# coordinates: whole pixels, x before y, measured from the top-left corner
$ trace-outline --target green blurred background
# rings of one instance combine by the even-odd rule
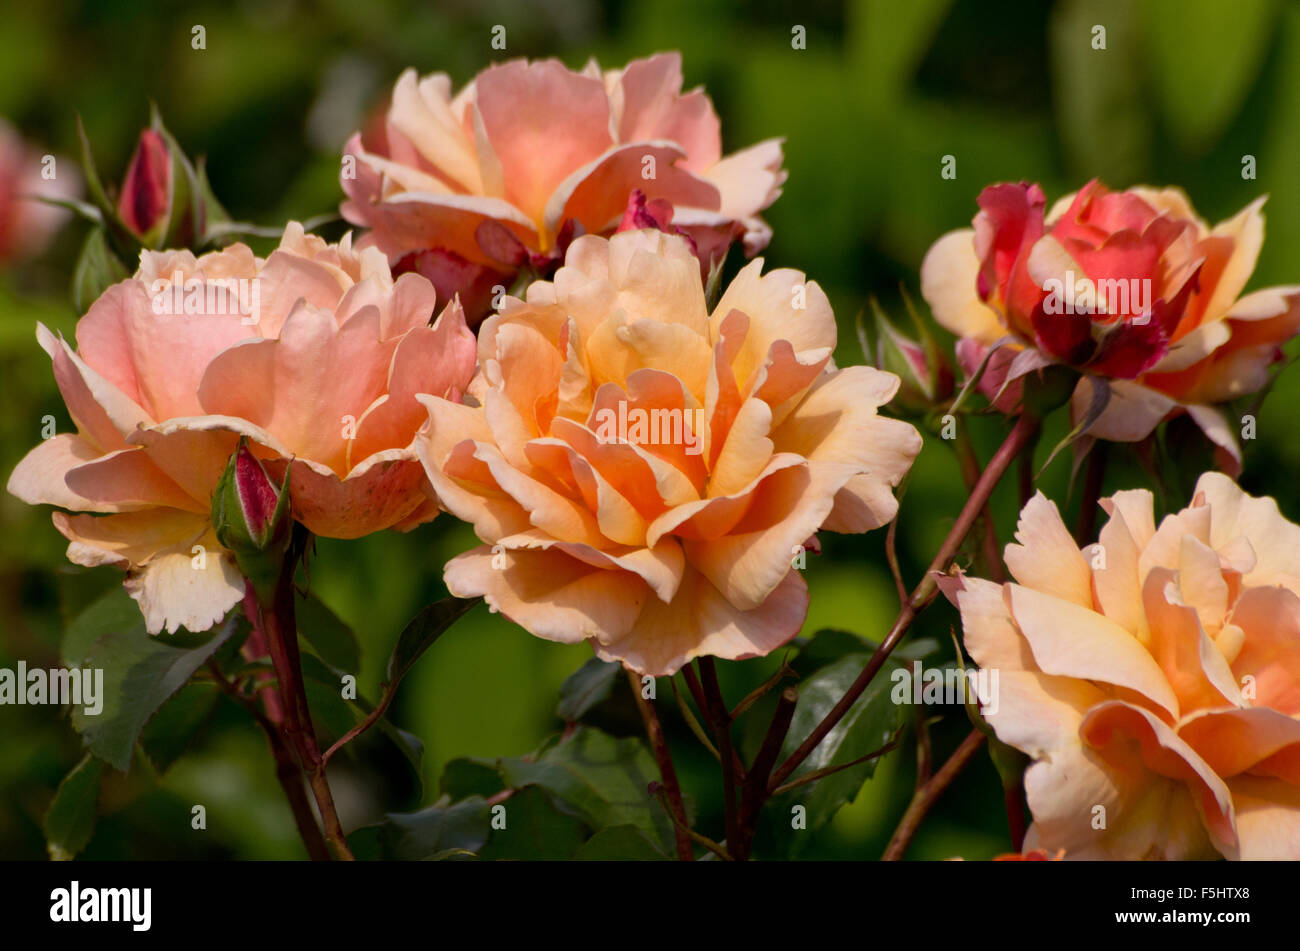
[[[767,217],[776,232],[766,259],[805,271],[828,291],[841,324],[840,364],[861,361],[853,320],[872,294],[897,313],[901,285],[916,295],[923,252],[943,232],[969,223],[980,188],[996,180],[1038,180],[1052,200],[1097,175],[1114,185],[1179,183],[1208,221],[1220,220],[1267,191],[1268,235],[1251,288],[1300,280],[1300,5],[1282,0],[1126,0],[1004,3],[946,0],[776,3],[469,0],[433,3],[410,0],[244,0],[180,5],[116,0],[0,5],[0,112],[43,150],[76,156],[75,115],[82,115],[104,179],[119,181],[152,100],[189,154],[206,154],[214,189],[235,218],[273,227],[336,209],[339,147],[404,67],[449,72],[458,86],[492,61],[523,55],[614,66],[658,50],[681,49],[688,86],[705,84],[722,118],[727,151],[770,136],[785,136],[789,182]],[[390,717],[425,741],[424,792],[392,750],[371,742],[333,777],[346,826],[432,801],[443,764],[453,757],[523,755],[562,725],[553,713],[559,683],[591,653],[536,640],[480,606],[434,646],[403,685]],[[110,774],[87,858],[291,858],[302,856],[261,735],[240,710],[225,702],[188,756],[160,776],[140,761],[129,776]],[[445,517],[408,535],[389,533],[355,542],[321,541],[312,569],[313,589],[357,631],[362,643],[361,690],[374,698],[386,656],[407,618],[444,592],[439,575],[444,560],[474,543],[470,532]],[[37,319],[69,335],[76,324],[68,287],[85,226],[73,222],[44,255],[0,273],[0,468],[6,475],[39,437],[44,414],[70,425],[33,332]],[[0,666],[56,666],[62,628],[120,573],[72,568],[46,511],[31,508],[0,496]],[[0,858],[43,858],[41,818],[61,777],[81,758],[80,739],[55,707],[0,709]],[[831,539],[805,572],[814,597],[805,633],[832,626],[879,639],[898,609],[878,534]],[[982,753],[927,820],[909,856],[985,858],[1007,848],[997,775]],[[856,800],[800,846],[805,858],[878,858],[911,793],[915,756],[906,749],[888,758]],[[905,576],[914,583],[966,497],[949,444],[928,437],[903,504],[898,543]],[[1246,444],[1246,488],[1276,496],[1288,517],[1300,518],[1300,452],[1286,407],[1300,399],[1300,382],[1288,373],[1259,417],[1258,440]],[[717,772],[668,704],[660,704],[687,791],[696,799],[705,833],[722,836]],[[723,666],[724,690],[732,704],[773,669],[775,659]],[[941,605],[925,615],[912,636],[936,639],[948,659],[954,614]],[[1047,470],[1039,485],[1073,514],[1067,453]],[[938,755],[947,755],[970,726],[951,710],[934,734]],[[1006,427],[985,415],[969,421],[983,459]],[[635,715],[622,693],[604,716],[612,732],[637,732]],[[1106,489],[1144,484],[1140,470],[1119,453]],[[995,498],[1001,539],[1008,540],[1016,511],[1012,485]],[[206,805],[208,831],[190,831],[190,806]],[[489,47],[495,24],[507,27],[507,51]],[[206,28],[206,50],[190,48],[195,23]],[[1246,154],[1256,157],[1257,181],[1241,177]],[[1106,27],[1106,50],[1093,50],[1093,25]],[[792,49],[793,26],[806,27],[806,50]],[[939,175],[945,154],[956,159],[956,179]]]

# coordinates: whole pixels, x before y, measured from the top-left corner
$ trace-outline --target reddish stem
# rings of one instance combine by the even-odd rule
[[[984,507],[996,486],[1011,464],[1032,441],[1038,431],[1038,421],[1027,414],[1022,414],[979,478],[966,503],[932,563],[901,610],[889,632],[847,692],[800,745],[774,773],[769,783],[770,790],[782,785],[853,706],[906,632],[919,612],[926,607],[938,591],[933,575],[946,569]]]

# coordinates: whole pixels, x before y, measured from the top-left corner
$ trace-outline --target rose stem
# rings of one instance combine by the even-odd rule
[[[917,789],[903,817],[895,831],[882,857],[886,861],[897,861],[903,857],[928,810],[967,764],[985,741],[985,734],[974,728],[943,766],[925,783]]]
[[[1103,486],[1108,457],[1109,443],[1098,439],[1090,450],[1082,497],[1076,525],[1075,535],[1076,543],[1081,547],[1092,543],[1095,537],[1097,508]]]
[[[308,708],[298,649],[293,598],[293,566],[296,562],[296,553],[291,548],[270,604],[259,604],[260,615],[285,705],[284,731],[287,739],[297,750],[323,822],[326,840],[340,859],[349,860],[353,859],[339,820],[325,773],[324,762],[317,746]]]
[[[981,474],[981,469],[968,432],[963,427],[958,433],[955,447],[962,476],[968,490],[973,490],[978,482]],[[1000,580],[1001,570],[1001,560],[996,531],[992,516],[986,505],[982,511],[984,559],[994,580]],[[891,524],[891,529],[897,522],[896,518]]]
[[[769,725],[764,741],[752,764],[743,784],[739,822],[741,841],[737,843],[732,853],[739,859],[748,858],[756,824],[762,807],[769,796],[767,781],[787,736],[798,700],[798,691],[793,687],[787,687],[779,693],[777,706]]]
[[[624,668],[658,766],[672,816],[678,857],[682,861],[694,861],[694,853],[687,826],[684,804],[678,780],[664,733],[653,704],[642,695],[640,678],[634,671]]]
[[[258,692],[267,708],[266,714],[257,708],[255,701],[239,692],[224,676],[214,660],[209,660],[208,666],[217,685],[235,701],[246,708],[264,730],[275,762],[277,778],[285,793],[299,833],[310,859],[314,861],[329,861],[331,856],[314,817],[304,789],[302,773],[285,743],[277,726],[279,713],[278,707],[268,703],[268,696],[273,694],[274,688],[268,685],[261,687]]]
[[[987,502],[993,490],[1014,460],[1031,442],[1038,431],[1038,420],[1022,413],[980,477],[930,566],[904,605],[889,632],[847,692],[792,754],[775,771],[769,781],[769,790],[781,786],[852,707],[902,638],[917,615],[932,599],[938,590],[933,575],[947,567]]]
[[[735,790],[736,774],[733,764],[733,753],[730,716],[719,686],[714,661],[710,655],[696,659],[707,705],[706,714],[710,719],[721,758],[725,810],[726,848],[733,858],[740,858],[734,850],[741,844]]]

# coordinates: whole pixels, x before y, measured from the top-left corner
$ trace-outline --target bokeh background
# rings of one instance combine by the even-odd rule
[[[575,68],[593,56],[608,67],[658,50],[681,49],[688,86],[704,83],[720,112],[727,151],[773,135],[785,137],[789,183],[767,216],[775,231],[767,261],[804,270],[827,290],[841,320],[840,364],[862,360],[853,321],[872,295],[897,314],[901,287],[917,295],[919,261],[934,238],[971,220],[980,188],[998,180],[1038,180],[1052,200],[1097,175],[1112,185],[1179,183],[1205,218],[1216,222],[1267,192],[1268,237],[1250,288],[1300,281],[1300,4],[1281,0],[1082,0],[1006,2],[971,0],[804,0],[797,4],[703,0],[459,0],[245,0],[178,5],[124,0],[4,1],[0,13],[0,112],[43,152],[76,156],[75,116],[82,115],[104,179],[120,180],[152,100],[189,154],[205,154],[215,191],[235,218],[272,227],[337,209],[339,147],[405,66],[449,73],[458,86],[492,61],[556,55]],[[455,756],[520,756],[562,726],[554,711],[559,684],[591,654],[537,640],[480,606],[434,646],[404,683],[390,717],[424,741],[423,788],[392,750],[371,742],[333,778],[346,825],[432,801],[443,765]],[[189,754],[161,775],[141,761],[128,776],[109,773],[87,858],[292,858],[302,856],[261,735],[239,709],[223,702]],[[443,594],[440,566],[474,539],[446,516],[408,535],[389,533],[355,542],[321,541],[312,568],[313,590],[356,631],[362,645],[361,688],[373,697],[396,634],[420,607]],[[70,222],[46,253],[0,272],[0,469],[6,475],[38,438],[45,414],[70,425],[33,330],[38,319],[70,336],[77,318],[68,289],[85,225]],[[56,665],[66,623],[121,575],[69,566],[48,514],[0,494],[0,667]],[[80,740],[57,707],[0,707],[0,858],[44,858],[41,819],[60,780],[82,756]],[[805,572],[814,597],[805,635],[828,626],[879,639],[898,609],[879,534],[830,540]],[[997,774],[983,753],[931,813],[909,856],[986,858],[1007,848]],[[877,858],[911,795],[915,755],[907,748],[887,759],[851,805],[799,845],[801,858]],[[949,443],[929,437],[909,484],[897,535],[904,573],[914,583],[966,498]],[[1285,372],[1258,418],[1257,439],[1246,443],[1245,487],[1277,497],[1285,515],[1300,520],[1300,447],[1294,420],[1300,375]],[[668,704],[660,704],[686,790],[697,800],[701,830],[722,836],[717,771]],[[733,703],[774,668],[772,659],[724,666],[724,690]],[[950,659],[953,612],[939,605],[914,628]],[[970,728],[960,711],[936,709],[935,753],[945,756]],[[610,732],[637,732],[635,713],[621,690],[602,715]],[[1066,509],[1070,460],[1064,453],[1038,481]],[[985,459],[1006,429],[1000,418],[971,417],[976,446]],[[1146,484],[1142,471],[1120,452],[1109,469],[1107,489]],[[1016,501],[1010,485],[995,498],[1001,540],[1011,536]],[[1172,484],[1200,469],[1191,451],[1173,457]],[[193,803],[207,806],[208,831],[190,831]],[[491,29],[507,27],[507,51],[490,48]],[[190,48],[195,23],[206,27],[206,50]],[[1040,448],[1039,464],[1063,429],[1058,422]],[[806,49],[791,48],[794,26],[806,27]],[[956,158],[956,178],[940,177],[945,155]],[[1257,179],[1243,179],[1243,156],[1254,156]],[[1096,25],[1106,29],[1106,49],[1092,48]]]

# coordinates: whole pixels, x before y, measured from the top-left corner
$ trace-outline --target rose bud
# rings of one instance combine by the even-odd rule
[[[873,298],[873,329],[869,331],[860,325],[860,340],[867,363],[900,377],[901,385],[894,405],[924,413],[953,394],[954,375],[927,329],[913,313],[913,320],[919,339],[910,338],[897,329]]]
[[[135,151],[129,165],[118,202],[117,211],[122,223],[142,240],[161,226],[165,227],[170,217],[172,192],[172,159],[165,141],[158,131],[149,128],[142,131]]]
[[[291,535],[292,519],[289,514],[289,467],[279,489],[271,480],[262,464],[249,449],[246,440],[241,438],[236,452],[231,456],[214,492],[212,502],[212,523],[221,545],[233,554],[242,573],[260,594],[266,592],[278,578]]]

